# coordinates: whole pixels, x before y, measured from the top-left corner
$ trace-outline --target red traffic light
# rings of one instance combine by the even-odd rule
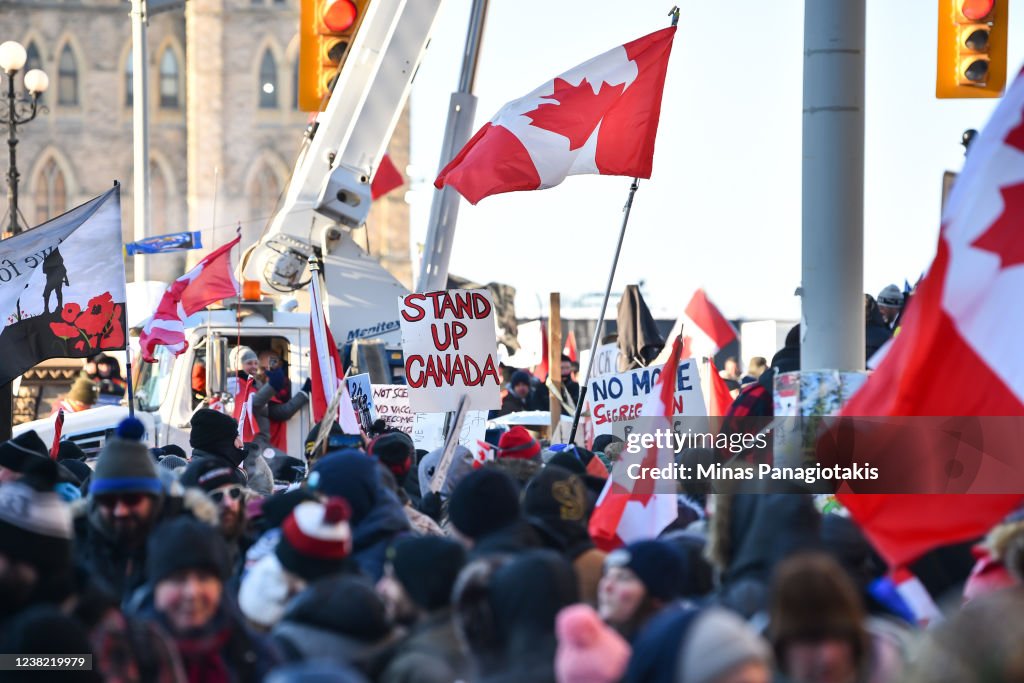
[[[323,8],[322,21],[326,29],[333,33],[340,33],[346,31],[354,25],[358,15],[358,10],[352,0],[326,0]]]
[[[961,7],[961,12],[966,19],[973,21],[980,21],[987,17],[992,11],[996,0],[962,0]]]

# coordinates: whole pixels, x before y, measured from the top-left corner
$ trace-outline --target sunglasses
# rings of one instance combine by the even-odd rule
[[[232,500],[237,500],[241,498],[242,494],[242,488],[235,486],[237,487],[232,487],[226,490],[218,490],[214,491],[209,494],[210,498],[216,503],[221,503],[227,496]]]
[[[116,507],[119,501],[128,507],[134,507],[140,504],[146,496],[140,493],[129,493],[130,494],[96,496],[95,501],[104,508],[112,509]]]

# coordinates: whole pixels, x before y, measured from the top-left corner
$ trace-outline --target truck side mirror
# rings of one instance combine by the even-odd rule
[[[228,352],[228,339],[215,334],[210,336],[207,341],[206,374],[206,383],[208,395],[220,394],[225,390],[226,380],[226,364]]]

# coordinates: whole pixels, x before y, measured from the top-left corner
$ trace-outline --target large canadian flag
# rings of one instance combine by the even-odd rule
[[[310,404],[313,420],[318,423],[323,420],[336,392],[340,391],[344,394],[338,402],[337,422],[345,433],[354,435],[360,433],[359,423],[355,414],[344,377],[343,367],[337,346],[325,319],[325,308],[321,288],[319,271],[313,271],[310,285],[310,305],[311,309],[310,328],[311,391]]]
[[[485,124],[440,173],[435,182],[437,189],[449,184],[473,204],[490,195],[513,191],[543,189],[558,185],[569,175],[588,174],[621,175],[650,178],[655,142],[668,61],[676,28],[669,27],[608,51],[556,77],[525,96],[506,104],[489,123]]]
[[[682,358],[713,358],[716,353],[739,336],[736,329],[709,298],[703,289],[697,288],[687,303],[683,313],[674,325],[670,335],[673,337],[681,335],[683,340]],[[661,363],[666,361],[669,351],[668,346],[653,363]]]
[[[631,478],[628,474],[638,463],[641,471],[645,468],[664,468],[673,462],[674,454],[672,448],[659,448],[656,444],[634,454],[624,448],[621,458],[615,465],[596,504],[587,529],[595,543],[600,549],[607,551],[632,542],[655,537],[678,517],[678,512],[675,479]],[[652,434],[658,430],[670,431],[679,362],[682,351],[682,340],[677,336],[673,342],[669,359],[660,372],[655,386],[642,410],[646,425]]]
[[[140,336],[140,343],[143,359],[151,363],[156,361],[154,354],[157,345],[166,346],[178,356],[189,347],[184,335],[183,319],[222,299],[238,295],[239,287],[232,268],[230,254],[232,248],[240,242],[240,236],[235,239],[207,255],[191,270],[169,286],[151,319],[147,321]]]
[[[904,316],[902,329],[878,368],[842,411],[845,415],[944,416],[1024,416],[1024,356],[1020,353],[1024,330],[1024,138],[1024,80],[1018,75],[982,132],[972,144],[963,172],[959,175],[944,212],[936,257]],[[1024,495],[846,495],[839,496],[880,552],[892,565],[901,566],[936,546],[978,538],[1023,500]]]

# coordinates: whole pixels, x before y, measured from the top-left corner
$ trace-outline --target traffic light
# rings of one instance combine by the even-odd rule
[[[298,98],[300,109],[306,111],[320,111],[324,108],[337,76],[350,50],[351,43],[363,19],[367,7],[371,0],[301,0],[299,73]]]
[[[941,99],[958,98],[985,98],[1000,97],[1005,87],[1007,62],[1008,0],[939,0],[938,35],[936,70],[936,97]]]

